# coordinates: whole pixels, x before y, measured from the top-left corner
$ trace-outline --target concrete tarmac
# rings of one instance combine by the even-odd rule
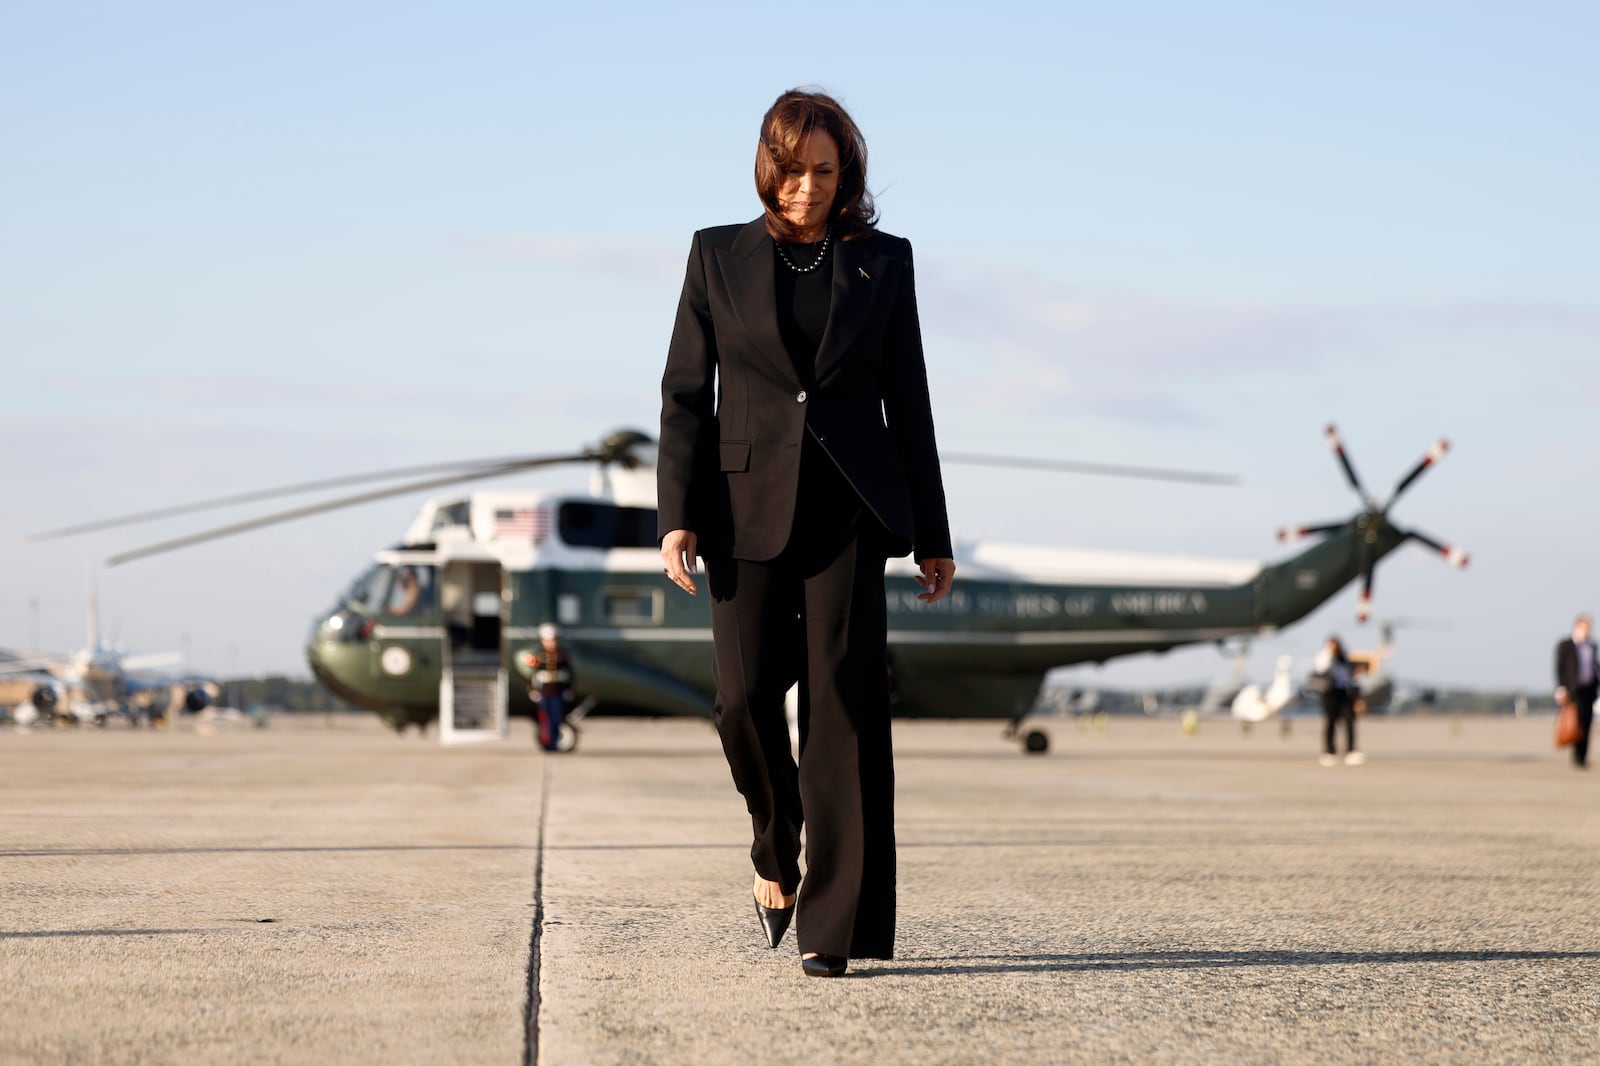
[[[842,981],[803,978],[791,933],[778,952],[764,947],[750,900],[749,824],[707,723],[590,720],[579,754],[545,758],[531,749],[523,722],[508,743],[455,751],[386,734],[371,719],[276,721],[270,730],[0,734],[0,1063],[272,1062],[611,1063],[1591,1062],[1600,1054],[1600,779],[1572,770],[1550,746],[1551,721],[1437,717],[1363,722],[1367,766],[1318,767],[1316,722],[1241,728],[1215,720],[1187,738],[1172,719],[1055,724],[1052,754],[1025,759],[992,723],[897,723],[900,931],[895,961],[860,961]]]

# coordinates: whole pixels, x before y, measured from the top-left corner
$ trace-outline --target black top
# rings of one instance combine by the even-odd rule
[[[822,243],[785,243],[781,250],[774,240],[773,248],[776,289],[776,307],[780,334],[802,383],[808,387],[815,384],[815,362],[827,323],[831,306],[832,257],[833,251],[831,243],[827,259],[815,269],[807,273],[796,272],[783,258],[786,251],[790,262],[805,268],[815,262]]]
[[[832,246],[817,268],[803,273],[792,268],[791,264],[806,268],[816,262],[822,243],[774,243],[776,306],[780,334],[800,381],[809,389],[815,387],[815,365],[832,306]],[[862,509],[862,500],[817,440],[814,428],[803,437],[798,506],[788,551],[800,551],[808,569],[818,560],[825,562],[833,558],[856,528]]]

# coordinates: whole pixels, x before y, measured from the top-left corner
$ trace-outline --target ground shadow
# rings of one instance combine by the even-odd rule
[[[1469,963],[1576,961],[1600,961],[1600,951],[1465,950],[1453,951],[1181,951],[1169,951],[1062,954],[1009,954],[903,958],[895,963],[865,971],[880,976],[934,976],[1058,972],[1110,972],[1160,970],[1383,965],[1441,965]]]
[[[1133,840],[1117,836],[1000,840],[900,841],[896,843],[897,850],[934,849],[961,849],[1166,848],[1200,839],[1198,832]],[[549,852],[603,852],[709,850],[748,850],[748,845],[735,841],[714,842],[547,844],[544,849]],[[1300,846],[1313,843],[1302,837],[1284,836],[1263,838],[1226,837],[1227,846],[1254,847]]]
[[[596,750],[585,746],[573,753],[556,753],[558,759],[572,758],[577,761],[646,759],[650,760],[685,759],[723,759],[723,753],[717,742],[716,735],[712,732],[708,746],[700,748],[609,747]]]
[[[1099,750],[1068,746],[1064,737],[1058,748],[1042,758],[1035,756],[1028,757],[1028,763],[1056,760],[1098,764],[1166,762],[1203,763],[1249,762],[1291,765],[1308,762],[1315,766],[1316,750],[1310,744],[1274,750],[1198,750],[1191,748],[1139,747],[1111,750]],[[1521,753],[1471,752],[1444,752],[1428,750],[1398,750],[1379,753],[1380,765],[1396,765],[1412,763],[1449,764],[1489,764],[1494,765],[1555,763],[1562,757],[1558,754],[1538,755]],[[898,747],[895,752],[896,762],[927,761],[1000,761],[1017,758],[1018,753],[1013,746],[1002,750],[920,750]]]
[[[9,939],[34,939],[80,937],[114,937],[211,934],[219,932],[237,932],[238,930],[212,928],[172,928],[170,929],[115,929],[0,931],[0,940]]]
[[[0,850],[0,858],[36,858],[102,856],[114,857],[156,855],[216,854],[330,853],[440,852],[468,851],[533,852],[532,845],[482,845],[412,845],[284,846],[228,847],[224,846],[13,850]]]

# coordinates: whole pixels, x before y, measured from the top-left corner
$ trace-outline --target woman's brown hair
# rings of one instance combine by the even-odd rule
[[[825,130],[839,147],[839,181],[829,223],[837,239],[852,240],[872,232],[878,214],[866,185],[867,150],[861,132],[842,106],[826,93],[794,89],[782,94],[764,115],[755,163],[755,184],[763,205],[767,230],[776,239],[790,241],[798,239],[798,227],[781,214],[777,192],[801,142],[815,129]]]

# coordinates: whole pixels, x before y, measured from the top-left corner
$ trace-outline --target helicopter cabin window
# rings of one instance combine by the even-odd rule
[[[662,590],[650,588],[608,587],[600,590],[601,617],[606,624],[617,626],[648,625],[658,624],[662,621],[664,603]]]
[[[470,525],[470,509],[468,501],[463,500],[436,510],[433,518],[432,527],[433,531],[454,527],[465,527]]]
[[[656,525],[658,512],[651,508],[628,507],[602,503],[571,502],[560,505],[558,514],[559,536],[569,546],[597,548],[607,550],[617,548],[654,548],[658,546]]]

